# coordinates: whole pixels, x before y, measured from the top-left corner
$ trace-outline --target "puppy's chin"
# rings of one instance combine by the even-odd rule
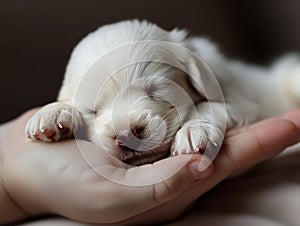
[[[159,147],[153,150],[146,151],[142,151],[132,150],[130,149],[126,150],[118,148],[118,150],[114,154],[122,161],[127,164],[135,166],[138,166],[146,164],[150,164],[167,157],[170,156],[170,146],[171,145],[167,144]]]
[[[171,141],[169,142],[162,142],[165,144],[159,145],[159,146],[152,150],[143,151],[133,150],[129,148],[125,148],[121,149],[120,147],[116,145],[116,141],[111,137],[107,137],[103,133],[100,140],[95,136],[91,136],[87,139],[104,150],[105,150],[116,158],[125,163],[134,166],[138,166],[146,164],[150,164],[162,159],[170,156],[170,151]],[[92,134],[95,135],[95,133]]]

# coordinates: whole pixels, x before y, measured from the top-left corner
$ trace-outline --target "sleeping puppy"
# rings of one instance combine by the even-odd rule
[[[279,114],[298,106],[300,98],[300,59],[296,54],[284,57],[269,67],[259,67],[227,59],[218,50],[216,46],[205,38],[197,37],[188,37],[186,31],[175,29],[168,32],[151,23],[134,20],[121,22],[101,27],[86,37],[75,47],[66,69],[65,76],[57,101],[45,106],[28,121],[25,132],[30,139],[48,142],[76,136],[76,132],[83,129],[87,139],[111,153],[127,164],[136,165],[151,163],[168,156],[189,153],[209,153],[209,146],[217,149],[221,146],[226,130],[242,126],[266,117]]]

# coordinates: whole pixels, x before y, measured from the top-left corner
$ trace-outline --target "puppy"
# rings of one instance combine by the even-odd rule
[[[187,37],[186,31],[175,29],[168,32],[149,22],[135,20],[121,22],[101,27],[87,36],[75,47],[66,69],[65,76],[57,101],[45,106],[28,121],[25,131],[28,137],[34,140],[50,142],[76,136],[76,132],[83,128],[87,139],[111,153],[127,164],[140,165],[153,162],[168,156],[189,153],[204,152],[208,154],[221,146],[225,131],[235,127],[239,127],[269,116],[276,115],[297,107],[300,100],[300,58],[296,55],[285,56],[269,67],[259,67],[228,59],[221,54],[215,45],[205,38],[197,37]]]

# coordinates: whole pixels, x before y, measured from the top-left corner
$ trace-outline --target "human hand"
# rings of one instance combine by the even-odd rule
[[[72,140],[48,144],[27,141],[23,134],[24,125],[33,112],[29,112],[18,119],[0,127],[2,148],[2,178],[5,183],[5,187],[14,201],[26,214],[18,217],[46,214],[57,214],[80,221],[98,223],[122,222],[127,224],[134,223],[152,223],[173,219],[180,214],[197,198],[223,180],[259,162],[277,154],[286,147],[300,140],[300,133],[297,120],[300,111],[299,110],[280,117],[269,119],[240,130],[230,131],[224,146],[212,165],[207,158],[197,155],[181,155],[162,160],[152,165],[130,168],[124,168],[123,164],[112,158],[103,151],[88,142],[80,141],[78,145]],[[83,157],[87,157],[97,169],[98,173],[92,169]],[[98,174],[99,170],[108,177],[114,178],[115,183]],[[148,184],[148,186],[129,186],[124,184]],[[151,183],[160,179],[167,179],[155,184]],[[171,178],[167,178],[176,172]],[[81,146],[80,151],[77,145]],[[198,170],[200,164],[201,171]]]
[[[239,129],[235,129],[228,132],[222,148],[213,162],[213,172],[204,180],[191,186],[171,201],[163,204],[159,207],[135,217],[134,222],[137,223],[143,220],[143,221],[151,223],[156,222],[152,219],[158,219],[158,216],[163,216],[169,219],[175,219],[189,204],[194,202],[198,198],[221,182],[228,178],[238,175],[257,164],[263,161],[271,158],[277,155],[287,147],[297,143],[300,141],[300,109],[298,109],[287,113],[278,117],[273,117]],[[200,168],[204,166],[201,164]]]
[[[94,223],[105,223],[120,222],[152,209],[175,198],[187,188],[208,176],[212,171],[212,166],[198,173],[194,179],[190,173],[187,166],[188,162],[200,161],[201,155],[190,156],[186,155],[163,160],[152,165],[150,164],[139,167],[128,168],[125,164],[114,158],[100,148],[88,142],[80,140],[67,140],[50,143],[34,142],[26,138],[23,131],[27,121],[36,110],[26,113],[17,119],[0,127],[0,150],[2,151],[1,176],[7,190],[14,203],[19,207],[17,214],[5,213],[0,209],[0,223],[27,218],[31,216],[53,214],[61,215],[79,221]]]

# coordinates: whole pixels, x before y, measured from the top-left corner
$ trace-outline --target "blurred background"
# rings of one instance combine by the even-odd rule
[[[42,105],[55,100],[62,81],[65,68],[72,49],[81,38],[98,27],[105,24],[132,18],[146,19],[156,23],[165,29],[180,28],[185,28],[193,35],[202,35],[208,37],[219,45],[220,49],[228,56],[259,64],[268,64],[279,55],[293,51],[300,51],[300,1],[295,0],[183,0],[74,0],[0,0],[0,87],[1,91],[0,100],[0,122],[4,122],[13,118],[31,107]]]

